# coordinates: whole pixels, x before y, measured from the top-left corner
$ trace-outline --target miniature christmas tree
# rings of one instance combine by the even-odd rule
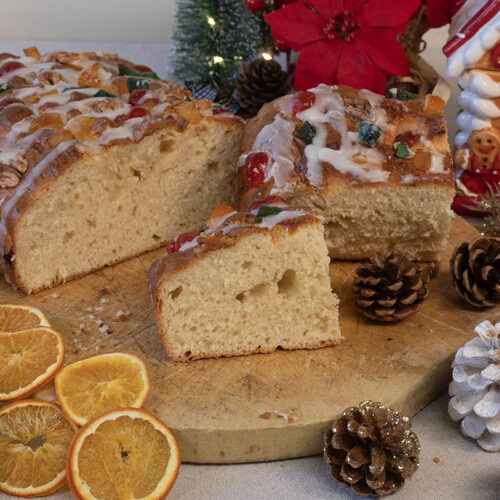
[[[206,97],[223,102],[231,97],[234,86],[234,78],[242,66],[263,53],[267,53],[273,45],[269,27],[260,13],[252,13],[242,0],[178,0],[173,41],[173,76],[178,81],[184,82],[193,92],[196,97]]]

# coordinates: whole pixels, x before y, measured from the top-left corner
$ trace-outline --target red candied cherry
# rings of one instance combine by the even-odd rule
[[[152,71],[152,69],[144,65],[136,65],[132,67],[135,69],[135,70],[147,73],[151,73]]]
[[[244,171],[246,184],[250,187],[255,188],[259,186],[264,182],[265,174],[265,170],[267,166],[268,162],[268,158],[266,154],[262,152],[256,152],[258,153],[253,153],[247,156],[245,160],[245,166]]]
[[[126,121],[130,119],[141,117],[145,116],[149,112],[145,109],[140,107],[134,107],[126,116],[125,114],[119,115],[113,120],[117,124],[121,124]]]
[[[316,98],[316,94],[308,91],[299,91],[293,95],[290,104],[290,109],[292,113],[296,114],[307,109],[308,109],[314,105]]]
[[[168,254],[170,254],[178,252],[180,248],[183,244],[191,241],[199,235],[199,233],[193,232],[187,232],[178,236],[172,241],[167,244],[166,249]]]
[[[140,101],[145,95],[148,91],[144,89],[135,89],[137,90],[133,90],[129,96],[128,103],[132,105],[133,106],[137,106]]]
[[[245,4],[248,10],[254,13],[257,13],[263,11],[265,7],[265,0],[245,0]]]
[[[24,104],[23,101],[20,100],[15,98],[5,98],[7,99],[0,100],[0,112],[8,106],[15,103]]]
[[[410,131],[407,131],[397,135],[394,142],[406,143],[405,144],[410,148],[412,148],[415,143],[419,141],[420,136]]]
[[[10,61],[1,66],[0,71],[0,76],[4,76],[6,74],[21,68],[25,68],[25,65],[17,61]]]
[[[271,205],[280,203],[285,204],[287,203],[285,201],[281,196],[275,195],[261,200],[257,200],[253,202],[247,211],[251,213],[258,210],[259,209],[261,205]]]
[[[140,107],[135,107],[129,112],[128,117],[127,119],[131,119],[145,116],[149,112],[145,109]]]

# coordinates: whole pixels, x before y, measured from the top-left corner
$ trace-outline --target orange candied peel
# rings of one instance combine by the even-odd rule
[[[234,212],[234,210],[231,206],[223,204],[217,206],[209,218],[207,222],[207,226],[209,227],[213,224],[215,220],[220,218],[232,212]]]
[[[34,46],[27,48],[23,49],[23,51],[26,57],[31,57],[36,59],[40,59],[41,55],[37,47],[35,46]]]

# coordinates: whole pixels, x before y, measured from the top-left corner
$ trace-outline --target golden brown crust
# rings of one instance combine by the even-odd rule
[[[376,182],[377,185],[400,186],[411,188],[416,185],[426,185],[439,186],[452,191],[454,187],[453,165],[448,143],[446,124],[443,113],[444,102],[438,97],[430,95],[407,101],[401,101],[384,98],[348,87],[330,87],[328,92],[339,94],[342,100],[348,133],[358,133],[358,123],[364,120],[374,122],[376,113],[381,113],[388,126],[372,150],[378,152],[383,159],[380,170],[389,173],[386,180]],[[315,185],[307,179],[305,174],[307,161],[304,154],[305,143],[293,136],[291,154],[294,167],[294,171],[289,183],[291,187],[283,189],[275,186],[273,177],[268,175],[268,180],[258,188],[249,188],[244,184],[243,168],[240,168],[240,201],[239,208],[243,210],[254,200],[278,193],[289,203],[298,196],[321,197],[339,193],[352,189],[362,189],[374,183],[369,181],[363,181],[347,172],[342,172],[327,162],[321,162],[322,172],[322,181],[320,186]],[[304,123],[289,111],[289,103],[293,96],[285,96],[263,106],[256,117],[247,122],[240,148],[241,155],[240,166],[244,163],[243,159],[250,153],[257,152],[256,141],[258,135],[266,126],[274,122],[278,114],[286,120],[294,122],[294,127],[296,131]],[[394,143],[407,141],[410,133],[416,134],[417,138],[411,137],[414,155],[409,158],[398,158],[395,154]],[[333,125],[326,123],[326,148],[339,149],[340,135]],[[439,155],[440,166],[432,172],[432,158],[434,154]]]
[[[179,356],[175,356],[168,343],[168,337],[162,329],[160,325],[158,325],[161,339],[167,354],[172,360],[180,362],[186,362],[195,361],[201,359],[212,358],[243,356],[257,354],[264,354],[273,352],[278,349],[287,350],[296,350],[305,349],[309,350],[338,345],[341,339],[324,341],[313,343],[292,344],[285,346],[266,348],[261,347],[254,349],[244,350],[229,354],[230,353],[222,353],[215,351],[206,351],[197,355],[192,355],[189,357]],[[158,315],[158,311],[156,308],[156,312]]]

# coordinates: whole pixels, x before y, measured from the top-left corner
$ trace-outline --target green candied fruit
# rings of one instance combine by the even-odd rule
[[[5,91],[9,90],[13,88],[9,83],[0,83],[0,93],[1,93]]]
[[[398,158],[402,158],[404,159],[413,156],[413,152],[411,150],[408,146],[408,145],[402,142],[395,142],[394,145],[395,153]]]
[[[378,139],[382,135],[382,130],[378,126],[371,122],[367,121],[361,121],[358,125],[359,138],[362,142],[371,147],[374,147]]]
[[[99,89],[95,95],[93,96],[96,97],[105,97],[114,98],[118,98],[118,96],[104,89]]]
[[[159,80],[159,76],[154,72],[147,72],[141,71],[129,66],[123,64],[119,64],[119,74],[122,75],[143,78],[147,78]]]
[[[412,92],[397,88],[390,88],[389,91],[391,98],[403,101],[406,101],[414,99],[418,97],[417,94],[412,93]]]
[[[144,78],[129,77],[128,79],[127,77],[127,87],[130,93],[137,89],[142,89],[149,90],[150,88],[150,84],[148,79]]]
[[[260,206],[258,211],[256,215],[256,223],[261,223],[264,217],[273,216],[271,215],[276,215],[282,212],[284,210],[281,208],[276,206],[266,205],[264,204]]]
[[[304,141],[307,144],[311,144],[316,134],[316,130],[314,126],[312,125],[307,121],[305,121],[303,125],[295,132],[295,136],[300,139]]]

